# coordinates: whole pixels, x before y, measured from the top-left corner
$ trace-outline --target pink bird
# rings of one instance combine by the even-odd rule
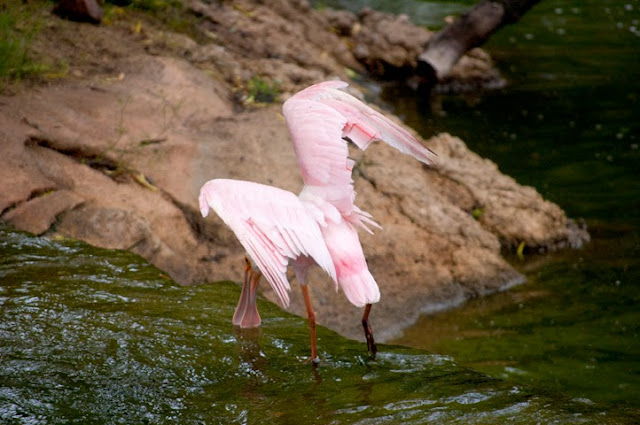
[[[311,338],[311,361],[318,362],[315,332],[315,318],[307,285],[307,270],[317,264],[331,277],[337,289],[341,288],[348,300],[357,307],[365,307],[362,322],[369,352],[375,354],[376,346],[368,319],[372,304],[379,301],[380,293],[377,283],[369,271],[357,233],[358,226],[371,233],[367,225],[380,228],[370,215],[354,205],[355,193],[351,176],[354,161],[348,158],[347,139],[364,151],[372,141],[381,140],[427,164],[431,164],[434,154],[407,131],[389,119],[340,89],[348,86],[343,81],[329,81],[308,87],[290,98],[283,106],[283,113],[290,132],[304,184],[299,197],[287,191],[256,183],[234,180],[218,179],[207,182],[201,189],[199,200],[201,213],[206,218],[211,207],[233,231],[257,267],[256,272],[247,261],[240,299],[233,317],[233,324],[244,328],[259,326],[261,322],[256,303],[257,287],[261,274],[267,279],[283,307],[288,307],[290,286],[286,276],[287,266],[292,264],[297,279],[301,285],[308,316]]]

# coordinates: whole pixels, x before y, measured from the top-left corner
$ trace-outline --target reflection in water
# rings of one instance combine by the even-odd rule
[[[636,283],[640,281],[640,268],[637,257],[628,256],[637,244],[637,234],[632,234],[607,240],[599,237],[582,250],[555,254],[543,265],[529,272],[530,281],[527,285],[481,300],[474,300],[465,308],[431,317],[425,317],[396,342],[405,343],[439,352],[452,353],[458,361],[501,378],[561,391],[600,403],[607,402],[612,406],[628,405],[637,408],[640,394],[640,313],[637,308],[640,298],[640,291]],[[421,337],[432,329],[438,330],[428,338]]]
[[[236,338],[239,357],[244,361],[254,366],[258,366],[259,362],[266,356],[260,351],[261,327],[244,329],[233,325],[233,331]]]

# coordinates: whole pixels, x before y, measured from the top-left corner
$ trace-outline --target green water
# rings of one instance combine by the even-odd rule
[[[409,90],[390,87],[381,94],[400,116],[427,137],[444,130],[460,137],[475,151],[495,161],[504,172],[539,190],[547,198],[559,204],[570,216],[585,219],[593,239],[584,249],[545,256],[528,255],[524,262],[514,258],[513,264],[526,274],[529,283],[506,293],[471,302],[455,310],[423,318],[395,342],[453,356],[458,362],[497,377],[559,391],[616,409],[624,407],[640,409],[640,1],[542,1],[517,24],[499,31],[485,47],[491,53],[509,83],[504,90],[460,95],[437,95],[422,100]],[[441,10],[433,7],[439,3],[418,2],[362,1],[390,11],[406,13],[419,23],[438,27],[446,14],[467,9],[469,2],[443,2]],[[351,7],[352,2],[338,1],[343,7]],[[422,10],[436,11],[424,16]]]
[[[322,364],[316,370],[304,362],[309,351],[306,322],[262,301],[263,328],[256,332],[236,332],[229,323],[240,289],[230,282],[183,288],[166,279],[163,273],[131,253],[101,250],[74,241],[49,241],[0,228],[0,424],[214,424],[218,423],[331,424],[360,423],[515,424],[640,424],[640,308],[640,185],[638,177],[640,40],[636,33],[639,1],[571,3],[564,1],[541,3],[518,24],[501,32],[487,45],[511,84],[504,90],[473,95],[435,96],[427,101],[401,89],[390,89],[382,94],[411,125],[427,136],[443,130],[460,136],[475,150],[495,160],[501,169],[537,189],[588,225],[594,241],[581,250],[515,259],[513,264],[527,274],[528,284],[495,296],[474,300],[459,309],[422,319],[397,342],[427,350],[381,345],[378,359],[369,359],[364,344],[346,340],[325,329],[318,329]],[[443,16],[467,8],[466,3],[385,2],[375,5],[415,14],[416,21],[431,25],[442,21]]]
[[[0,228],[0,424],[255,424],[399,424],[476,424],[505,423],[605,424],[632,423],[640,418],[633,410],[612,411],[592,403],[490,377],[459,366],[451,357],[399,347],[381,345],[376,360],[367,357],[365,344],[347,340],[325,329],[319,329],[321,365],[316,368],[305,362],[309,347],[306,321],[287,314],[267,302],[259,302],[264,324],[260,331],[238,332],[229,323],[240,289],[231,282],[183,288],[166,279],[162,272],[131,253],[98,249],[75,241],[52,241]]]

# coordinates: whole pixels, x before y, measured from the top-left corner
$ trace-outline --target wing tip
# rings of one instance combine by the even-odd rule
[[[199,197],[199,207],[202,217],[207,217],[209,213],[210,208],[207,199],[207,184],[205,184],[201,189]]]

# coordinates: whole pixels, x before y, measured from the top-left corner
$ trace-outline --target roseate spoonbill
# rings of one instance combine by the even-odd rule
[[[354,204],[355,196],[351,175],[354,161],[348,158],[347,140],[351,141],[364,151],[372,141],[381,140],[427,164],[431,164],[433,153],[402,127],[340,89],[348,85],[341,81],[328,81],[308,87],[293,96],[283,104],[283,113],[291,136],[305,186],[298,197],[287,191],[256,183],[235,180],[217,179],[205,183],[201,190],[199,200],[201,212],[205,218],[211,207],[232,230],[257,266],[256,271],[247,260],[241,296],[233,318],[233,324],[242,327],[255,327],[261,323],[256,304],[257,286],[262,274],[268,280],[283,307],[288,307],[290,286],[286,276],[287,265],[291,263],[302,290],[308,316],[311,338],[311,361],[318,362],[315,333],[315,318],[306,281],[308,268],[318,264],[343,291],[348,300],[357,307],[364,307],[362,322],[369,352],[375,354],[376,346],[368,319],[372,304],[379,301],[380,295],[378,285],[368,269],[356,228],[361,227],[372,234],[367,225],[379,227],[372,219],[371,215],[361,210]]]

